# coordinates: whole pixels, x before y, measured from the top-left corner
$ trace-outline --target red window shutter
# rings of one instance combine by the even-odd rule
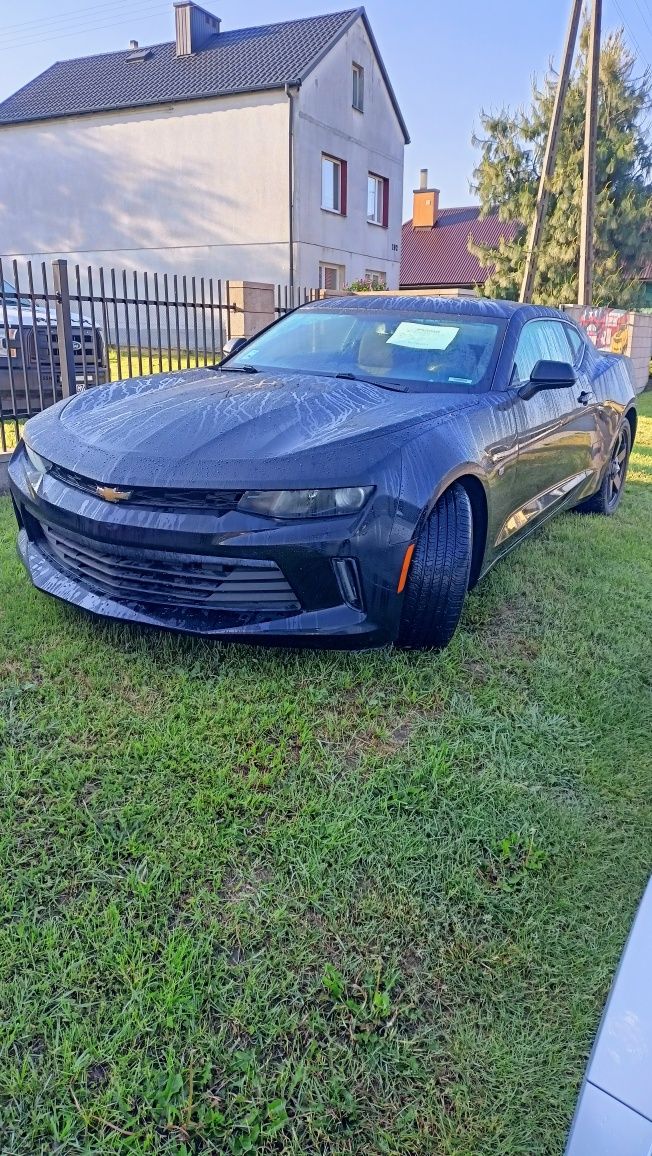
[[[341,215],[347,215],[347,200],[348,182],[347,161],[341,160]]]
[[[389,178],[383,178],[383,194],[382,217],[382,224],[384,228],[387,228],[389,223]]]

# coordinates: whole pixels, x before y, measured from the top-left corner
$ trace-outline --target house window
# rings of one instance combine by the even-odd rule
[[[344,281],[344,267],[342,266],[321,262],[319,268],[319,288],[328,291],[338,291],[341,287]]]
[[[386,289],[387,285],[387,276],[384,271],[367,269],[365,272],[365,281],[371,288]]]
[[[363,67],[357,64],[353,64],[352,73],[352,107],[360,112],[364,112],[364,71]]]
[[[367,218],[369,222],[386,227],[388,223],[388,197],[389,183],[388,179],[369,172],[368,180]]]
[[[321,167],[321,209],[346,216],[347,182],[347,164],[343,160],[322,154]]]

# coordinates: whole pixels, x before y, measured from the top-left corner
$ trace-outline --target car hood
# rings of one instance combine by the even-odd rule
[[[303,478],[310,484],[332,485],[365,480],[375,464],[399,449],[417,426],[479,404],[482,395],[395,392],[369,384],[306,374],[250,375],[202,369],[140,378],[91,389],[64,401],[29,420],[26,431],[27,440],[38,452],[61,466],[97,480],[126,485],[207,487],[300,485]]]

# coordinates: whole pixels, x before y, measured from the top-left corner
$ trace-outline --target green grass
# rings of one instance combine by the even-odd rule
[[[13,420],[8,420],[0,421],[0,454],[13,451],[16,446],[23,429],[25,422],[22,420],[17,423]]]
[[[159,353],[153,350],[151,372],[155,374],[213,365],[221,358],[210,352],[204,353],[191,351],[179,353],[173,350],[170,357],[167,352]],[[110,348],[108,360],[109,368],[109,380],[113,381],[141,375],[141,364],[138,357],[138,349],[130,350],[131,367],[129,363],[129,353],[124,347],[120,351],[120,359],[116,348]],[[148,350],[141,353],[142,374],[146,375],[150,373],[150,359]]]
[[[647,395],[624,505],[613,520],[562,516],[497,568],[470,597],[461,631],[443,655],[294,653],[232,648],[97,623],[32,591],[14,555],[14,526],[8,500],[0,503],[0,1151],[4,1156],[48,1154],[235,1153],[547,1156],[560,1153],[604,998],[652,862],[651,655],[649,628],[652,587],[652,395]]]

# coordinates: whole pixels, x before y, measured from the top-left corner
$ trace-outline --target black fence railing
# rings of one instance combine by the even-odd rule
[[[72,266],[63,260],[54,261],[49,272],[45,262],[36,269],[30,261],[24,267],[0,259],[0,454],[14,447],[24,420],[69,394],[113,380],[216,364],[229,338],[259,327],[318,295],[316,290],[269,285],[262,305],[248,304],[242,283],[214,278]]]

